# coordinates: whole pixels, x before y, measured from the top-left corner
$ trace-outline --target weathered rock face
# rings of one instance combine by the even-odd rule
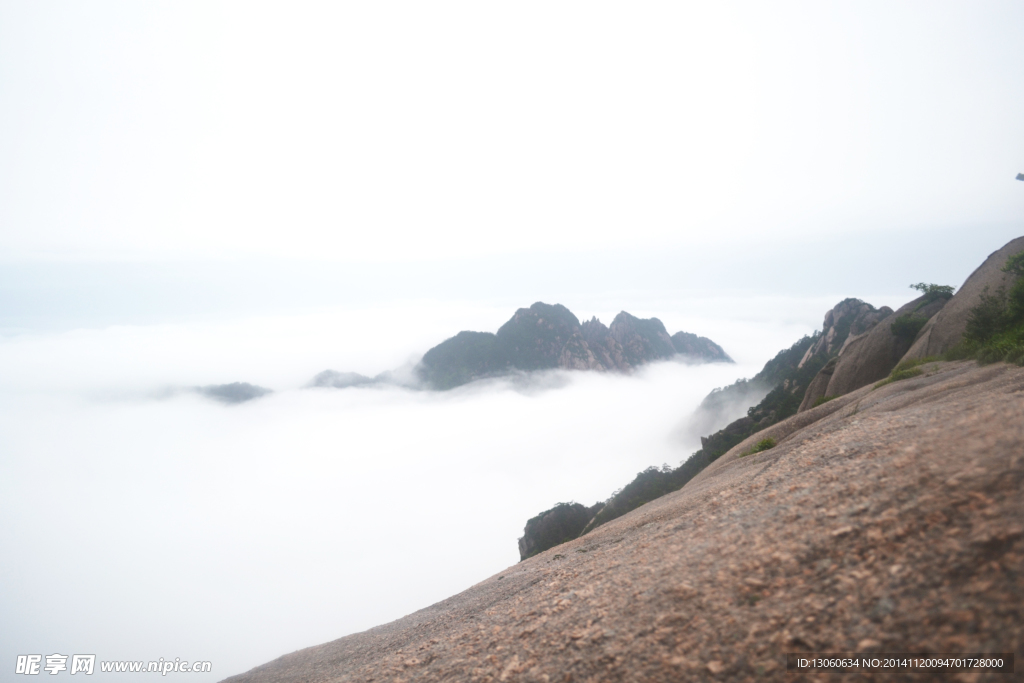
[[[852,328],[849,336],[840,348],[837,357],[833,357],[819,372],[808,388],[798,412],[809,409],[821,398],[827,396],[840,396],[884,378],[890,373],[913,343],[914,337],[903,334],[895,322],[912,320],[921,325],[942,309],[948,299],[926,295],[913,300],[896,311],[892,312],[879,323],[874,315],[863,316],[856,324],[862,330],[866,324],[870,324],[868,330],[855,335]],[[892,310],[884,307],[874,313],[881,313]]]
[[[595,318],[581,325],[575,315],[562,305],[550,305],[538,302],[527,308],[522,308],[495,333],[463,332],[433,348],[425,354],[418,371],[420,378],[434,389],[448,389],[479,378],[504,374],[514,370],[529,371],[552,369],[627,371],[641,364],[678,355],[671,339],[659,319],[639,319],[625,312],[620,313],[608,328]],[[706,338],[687,335],[698,340],[697,349],[711,349],[700,359],[732,362],[721,347]]]
[[[854,297],[840,302],[825,314],[822,331],[811,337],[805,337],[767,362],[762,370],[750,380],[741,380],[727,387],[713,391],[702,403],[690,422],[707,430],[722,429],[726,423],[725,416],[735,414],[735,407],[745,401],[748,415],[753,421],[747,428],[748,432],[766,427],[797,412],[805,405],[810,405],[824,394],[823,380],[818,380],[809,404],[807,400],[809,387],[813,384],[820,370],[827,366],[829,375],[837,365],[827,365],[847,345],[852,344],[878,325],[879,321],[893,313],[889,307],[877,308]],[[738,440],[741,426],[748,424],[740,420],[735,426],[731,424],[719,435],[713,435],[716,443],[724,444]]]
[[[595,317],[588,321],[584,322],[581,327],[583,336],[589,348],[604,368],[625,371],[630,368],[623,355],[622,346],[612,337],[608,328]]]
[[[421,363],[421,375],[433,387],[439,389],[447,389],[464,384],[474,379],[496,375],[508,371],[510,363],[504,348],[499,345],[496,337],[493,333],[464,331],[427,351]]]
[[[797,367],[802,367],[814,356],[829,358],[838,354],[845,343],[872,329],[883,319],[892,313],[892,309],[885,307],[876,310],[872,305],[855,298],[849,298],[841,302],[825,314],[822,333],[813,346],[809,348]]]
[[[671,336],[671,341],[676,352],[681,355],[693,357],[703,361],[734,362],[723,349],[710,339],[686,332],[677,332]]]
[[[623,356],[628,364],[634,367],[652,361],[670,358],[676,354],[672,340],[661,321],[656,318],[640,319],[622,310],[615,318],[608,329],[613,339],[621,345]]]
[[[821,369],[808,386],[805,395],[797,412],[801,412],[813,406],[818,400],[827,396],[828,385],[838,363],[838,357],[834,357],[827,362],[825,366]],[[852,346],[847,343],[846,348]]]
[[[1001,270],[1009,257],[1024,250],[1024,237],[1018,237],[991,255],[971,274],[953,297],[938,314],[929,320],[921,331],[916,341],[903,358],[908,360],[940,355],[952,349],[962,340],[970,310],[979,304],[986,288],[993,293],[1001,286],[1010,287],[1014,276]]]
[[[567,308],[559,304],[551,305],[538,302],[527,308],[520,308],[497,332],[496,339],[512,366],[518,369],[528,371],[566,367],[578,369],[597,369],[597,363],[584,342],[579,321]]]
[[[521,561],[565,542],[577,538],[603,504],[599,503],[589,508],[578,503],[560,503],[553,508],[543,512],[528,521],[524,530],[524,535],[518,542]]]

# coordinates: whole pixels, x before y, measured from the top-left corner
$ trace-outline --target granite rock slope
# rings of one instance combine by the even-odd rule
[[[839,396],[882,379],[888,375],[910,348],[914,339],[908,339],[894,332],[893,323],[898,319],[911,316],[922,321],[927,321],[942,309],[948,298],[921,296],[906,304],[874,324],[866,331],[848,338],[835,358],[825,365],[808,387],[799,409],[803,411],[813,406],[816,401],[825,396]]]
[[[904,357],[908,360],[936,356],[948,352],[960,342],[965,331],[970,310],[979,304],[986,288],[992,293],[1001,286],[1008,287],[1012,282],[1014,276],[1001,270],[1009,257],[1024,250],[1024,237],[1018,237],[990,255],[968,278],[942,310],[927,322],[914,343]]]
[[[925,374],[876,389],[868,386],[785,420],[735,446],[682,489],[632,511],[585,536],[532,557],[444,601],[389,624],[287,655],[229,680],[233,683],[377,681],[504,681],[855,680],[848,674],[801,676],[784,672],[785,652],[1020,652],[1024,643],[1024,368],[963,362],[924,364]],[[750,445],[769,434],[779,442],[770,450],[743,457]],[[885,680],[933,680],[916,674],[892,674]]]

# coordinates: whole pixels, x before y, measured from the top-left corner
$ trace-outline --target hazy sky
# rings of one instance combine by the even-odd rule
[[[203,3],[3,2],[0,10],[0,251],[6,259],[172,259],[264,257],[374,263],[533,253],[728,245],[743,241],[792,241],[823,234],[863,234],[1020,222],[1024,196],[1013,176],[1024,167],[1024,65],[1018,52],[1024,17],[1021,3],[524,3]]]
[[[517,561],[516,539],[527,518],[562,500],[602,500],[647,466],[681,462],[699,445],[680,428],[708,390],[756,372],[774,353],[820,326],[825,311],[847,295],[895,307],[912,298],[911,281],[959,285],[987,255],[1024,230],[1024,76],[1024,3],[696,3],[519,2],[515,3],[0,2],[0,546],[0,680],[10,680],[15,655],[94,652],[102,659],[209,658],[215,681],[288,652],[393,619],[457,592]],[[373,374],[405,364],[459,329],[496,330],[516,309],[538,300],[564,304],[584,319],[625,310],[719,341],[739,364],[698,367],[659,363],[632,377],[552,373],[527,386],[499,380],[441,394],[394,389],[312,390],[301,388],[324,368]],[[275,393],[242,406],[220,406],[183,389],[235,380],[259,383]]]

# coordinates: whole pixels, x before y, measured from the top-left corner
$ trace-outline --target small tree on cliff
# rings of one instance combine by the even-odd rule
[[[954,287],[946,285],[939,285],[932,283],[917,283],[910,285],[910,288],[917,290],[927,297],[926,301],[930,302],[940,298],[950,299],[953,295]]]

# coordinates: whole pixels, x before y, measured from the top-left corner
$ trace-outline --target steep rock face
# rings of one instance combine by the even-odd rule
[[[589,348],[604,368],[623,371],[628,370],[629,366],[624,357],[622,347],[611,335],[608,327],[595,317],[588,321],[584,322],[581,327],[583,336]]]
[[[420,367],[420,373],[424,380],[437,389],[447,389],[464,384],[475,379],[499,374],[508,370],[510,362],[504,350],[493,333],[464,331],[431,349],[424,355]]]
[[[805,400],[808,388],[820,370],[847,345],[852,343],[878,325],[878,322],[893,312],[888,306],[879,309],[854,297],[840,302],[825,314],[821,331],[800,340],[768,361],[760,372],[749,380],[740,380],[732,385],[715,390],[705,398],[691,419],[691,424],[700,427],[702,434],[725,427],[736,413],[737,406],[743,406],[753,421],[750,429],[760,429],[797,412]],[[730,429],[715,441],[724,443],[736,438],[736,429]]]
[[[897,334],[894,330],[894,322],[902,318],[907,319],[912,316],[919,320],[928,320],[942,309],[948,299],[922,296],[904,305],[848,347],[840,356],[834,372],[830,378],[825,394],[829,396],[840,396],[885,378],[892,371],[912,345],[914,339]]]
[[[526,371],[568,367],[576,369],[594,369],[598,367],[596,361],[584,342],[579,321],[566,307],[559,304],[551,305],[538,302],[527,308],[519,308],[511,319],[498,330],[496,338],[513,367]]]
[[[892,313],[892,309],[885,307],[876,310],[872,305],[855,298],[849,298],[842,301],[826,313],[823,323],[822,334],[800,362],[798,367],[802,367],[814,356],[829,358],[838,354],[844,344],[874,328],[880,321]]]
[[[828,385],[838,363],[839,357],[834,357],[825,364],[808,386],[801,404],[797,412],[801,412],[813,407],[818,400],[827,396]],[[848,348],[852,345],[848,343],[843,348]],[[863,335],[857,338],[862,339]]]
[[[640,319],[622,310],[615,318],[609,327],[610,336],[622,346],[624,360],[631,366],[637,366],[647,362],[670,358],[676,354],[672,340],[662,322],[658,318]]]
[[[599,502],[590,508],[578,503],[560,503],[553,508],[543,512],[528,521],[524,530],[524,536],[518,540],[521,561],[555,546],[578,537],[587,524],[602,506]]]
[[[686,332],[677,332],[671,336],[671,342],[677,354],[698,358],[705,361],[716,362],[735,362],[728,355],[723,348],[708,338],[699,336],[695,334]]]
[[[961,287],[940,312],[928,321],[915,342],[903,358],[908,360],[940,355],[952,349],[962,340],[970,310],[979,304],[986,288],[993,293],[1001,286],[1009,288],[1013,280],[1013,275],[1001,271],[1008,258],[1024,249],[1024,237],[1018,237],[990,255],[967,279]]]

